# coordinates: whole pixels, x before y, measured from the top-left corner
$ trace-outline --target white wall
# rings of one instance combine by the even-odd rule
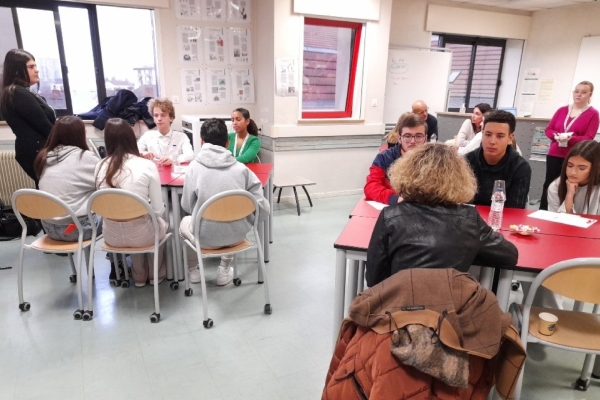
[[[557,108],[571,101],[572,82],[574,75],[582,38],[586,36],[600,36],[600,26],[597,22],[600,18],[600,6],[596,3],[586,4],[534,12],[530,34],[525,46],[521,68],[521,72],[528,68],[540,68],[541,77],[555,78],[555,82],[553,100],[548,104],[535,104],[533,112],[533,117],[551,117]],[[600,103],[598,92],[591,101],[597,108]],[[600,82],[592,82],[598,86],[600,88]]]

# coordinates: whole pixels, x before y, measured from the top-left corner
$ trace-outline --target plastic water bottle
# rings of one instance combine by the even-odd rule
[[[430,140],[431,143],[436,143],[437,141],[437,136],[435,133],[431,135]]]
[[[459,111],[461,112],[459,113],[465,114],[466,112],[466,105],[464,102],[461,106]]]
[[[505,182],[502,180],[496,180],[494,183],[494,190],[491,199],[491,205],[490,212],[488,218],[488,225],[495,231],[499,230],[502,224],[504,203],[506,199],[505,188]]]

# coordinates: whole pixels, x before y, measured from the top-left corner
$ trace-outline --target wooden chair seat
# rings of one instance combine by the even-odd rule
[[[600,315],[582,312],[577,312],[565,310],[532,307],[530,317],[529,334],[542,341],[568,347],[575,349],[584,349],[600,351]],[[548,336],[540,334],[538,330],[539,313],[546,312],[556,315],[558,319],[555,331],[552,335]]]
[[[103,242],[101,248],[104,251],[108,252],[123,253],[127,253],[130,251],[134,253],[139,252],[144,252],[148,253],[153,251],[154,247],[154,245],[147,246],[141,247],[119,247],[111,246]]]
[[[209,249],[201,248],[202,256],[207,255],[213,256],[244,251],[249,248],[253,246],[252,242],[246,239],[245,238],[243,242],[235,246],[216,249]]]
[[[55,240],[46,235],[44,235],[33,242],[30,247],[38,250],[52,252],[56,252],[73,253],[77,251],[78,246],[78,242],[68,242]],[[82,247],[84,248],[90,245],[91,240],[83,240]]]

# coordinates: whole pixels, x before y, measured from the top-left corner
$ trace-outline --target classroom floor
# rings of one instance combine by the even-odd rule
[[[209,309],[215,324],[211,330],[203,329],[200,287],[194,284],[194,297],[184,297],[182,288],[172,292],[166,282],[160,286],[161,304],[161,322],[153,325],[148,319],[153,310],[153,288],[113,288],[108,283],[109,264],[100,253],[96,258],[95,313],[92,322],[74,321],[71,315],[77,304],[74,285],[69,282],[70,268],[66,258],[31,251],[26,252],[25,299],[32,304],[28,313],[19,312],[16,282],[16,268],[18,260],[18,242],[0,242],[0,267],[12,266],[12,269],[0,270],[0,400],[25,399],[63,400],[76,399],[302,399],[319,399],[331,356],[332,318],[335,254],[333,243],[347,221],[349,212],[360,196],[314,199],[313,209],[303,204],[301,217],[297,216],[294,203],[275,204],[274,236],[268,268],[273,315],[263,315],[264,294],[261,286],[256,284],[255,253],[239,257],[241,286],[215,287],[216,260],[207,268]],[[583,362],[582,355],[550,349],[530,348],[522,399],[583,399],[600,398],[600,381],[595,379],[587,392],[573,391],[570,387],[578,376]]]

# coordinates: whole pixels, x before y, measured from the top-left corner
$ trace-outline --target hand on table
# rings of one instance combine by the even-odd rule
[[[172,164],[172,160],[168,157],[163,157],[159,159],[159,165],[164,166],[168,166]]]

